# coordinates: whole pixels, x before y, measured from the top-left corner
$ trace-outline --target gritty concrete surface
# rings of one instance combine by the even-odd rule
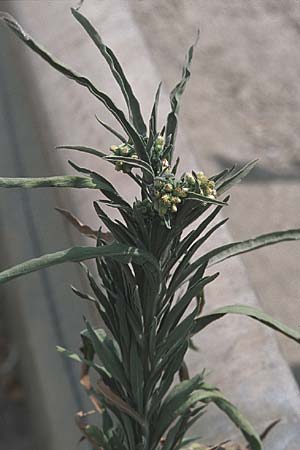
[[[288,32],[284,39],[278,28],[281,21],[262,11],[271,2],[233,2],[229,5],[218,1],[129,1],[103,1],[100,6],[95,0],[87,2],[84,11],[92,18],[104,37],[120,57],[142,101],[144,112],[149,113],[157,82],[162,78],[165,86],[162,102],[161,117],[168,111],[166,92],[177,80],[185,49],[193,39],[199,22],[202,29],[201,39],[194,63],[193,75],[182,109],[182,133],[178,142],[177,152],[183,154],[184,169],[197,164],[210,173],[236,161],[241,162],[258,155],[264,155],[260,171],[243,187],[236,188],[233,196],[236,206],[229,209],[232,217],[230,229],[235,238],[246,237],[272,229],[299,226],[297,215],[297,164],[289,164],[275,147],[284,148],[280,125],[284,115],[286,125],[293,127],[285,133],[294,137],[296,152],[296,126],[290,109],[289,88],[280,88],[296,64],[296,38]],[[203,367],[214,368],[210,381],[218,383],[227,396],[238,404],[259,430],[280,415],[283,419],[278,439],[267,445],[267,450],[299,450],[299,419],[300,403],[297,387],[278,348],[273,334],[248,320],[235,317],[223,321],[219,329],[205,332],[200,339],[201,353],[191,355],[192,370],[196,371]],[[211,308],[230,303],[258,304],[256,291],[265,309],[291,325],[297,325],[300,304],[293,297],[298,291],[297,246],[286,245],[245,258],[245,267],[239,258],[221,268],[223,276],[208,293]],[[105,149],[111,144],[111,138],[92,120],[95,112],[107,121],[108,115],[82,89],[53,71],[43,62],[16,43],[17,53],[22,51],[33,86],[30,90],[31,101],[41,112],[36,124],[46,144],[45,134],[51,135],[51,144],[83,144]],[[64,61],[90,76],[103,91],[111,93],[119,105],[120,98],[98,53],[66,10],[73,2],[9,1],[9,7],[29,32]],[[200,431],[208,439],[238,437],[234,429],[213,409],[203,420]],[[96,216],[90,216],[90,202],[96,195],[81,191],[73,205],[80,218],[88,217],[91,225],[99,225]],[[47,175],[53,173],[53,166],[48,164],[50,149],[43,147],[46,162],[43,170],[33,164],[27,166],[31,174]],[[118,174],[114,173],[109,178],[116,182],[128,198],[132,197],[133,187],[122,182]],[[296,364],[298,346],[285,344],[284,350],[291,363]],[[60,166],[60,173],[71,172],[61,155],[52,154],[56,169]],[[74,156],[68,152],[67,156],[86,166],[95,160]],[[216,238],[215,245],[230,238],[227,230]],[[291,50],[290,61],[293,66],[285,77],[284,72],[289,66],[283,62]],[[296,103],[298,86],[294,77],[292,101]],[[64,197],[59,197],[59,206],[66,207]],[[274,105],[283,96],[276,115]],[[98,168],[108,175],[107,167]]]

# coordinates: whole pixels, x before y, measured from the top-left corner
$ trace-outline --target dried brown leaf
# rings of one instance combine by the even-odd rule
[[[144,427],[145,426],[144,419],[121,398],[110,389],[102,380],[98,380],[97,385],[99,393],[102,394],[109,403],[117,407],[120,411],[124,412],[135,420],[141,425]]]
[[[94,392],[90,379],[88,372],[89,372],[89,368],[87,364],[83,363],[81,367],[81,373],[80,382],[85,389],[89,397],[97,412],[102,413],[103,413],[104,408],[99,401]]]

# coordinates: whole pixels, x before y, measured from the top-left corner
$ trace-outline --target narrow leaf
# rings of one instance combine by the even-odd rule
[[[98,48],[108,64],[112,73],[112,74],[120,87],[128,107],[129,113],[134,126],[141,135],[145,136],[147,131],[141,112],[139,102],[135,96],[119,62],[112,50],[104,44],[99,34],[92,24],[85,16],[75,9],[71,7],[71,11],[73,15],[83,27]]]
[[[0,177],[0,188],[35,188],[52,187],[75,188],[79,188],[100,189],[105,186],[89,177],[70,176],[55,176],[51,177],[29,178],[8,178]]]
[[[127,141],[125,137],[124,137],[117,131],[108,125],[104,122],[100,120],[97,116],[95,116],[97,121],[106,129],[109,131],[121,141],[121,142],[126,143]]]
[[[88,89],[97,99],[101,101],[117,120],[132,140],[135,146],[137,152],[141,159],[148,161],[148,159],[143,142],[140,136],[130,123],[127,120],[124,114],[113,102],[110,97],[96,88],[89,79],[84,76],[65,66],[57,60],[52,57],[46,50],[37,43],[27,34],[13,17],[7,13],[0,12],[0,19],[30,48],[38,54],[55,69],[67,77]]]
[[[171,111],[168,116],[167,120],[166,133],[166,137],[171,137],[170,142],[171,148],[169,160],[171,161],[176,137],[177,130],[178,116],[180,105],[180,101],[183,93],[185,89],[186,84],[190,77],[190,67],[193,55],[194,48],[198,41],[199,37],[199,32],[198,30],[196,41],[189,49],[186,56],[186,60],[182,72],[182,77],[178,84],[175,87],[170,94]]]
[[[102,158],[108,155],[100,151],[90,147],[82,146],[64,145],[60,145],[55,147],[57,149],[66,149],[73,150],[77,151],[94,155]]]
[[[78,262],[99,257],[108,257],[117,259],[120,262],[124,262],[128,263],[133,261],[137,264],[145,267],[145,273],[149,276],[153,277],[153,282],[157,284],[158,280],[158,270],[157,261],[148,252],[132,247],[125,245],[112,243],[114,244],[107,245],[100,247],[75,247],[29,260],[23,263],[17,265],[0,273],[0,284],[6,282],[23,275],[45,268],[67,262]]]
[[[157,112],[159,99],[162,82],[160,82],[157,89],[155,96],[155,98],[151,114],[149,123],[150,135],[155,136],[156,136],[157,132]]]
[[[139,168],[141,169],[149,175],[150,175],[152,181],[154,177],[154,174],[151,166],[147,163],[142,160],[124,156],[117,156],[113,155],[115,156],[105,156],[105,160],[112,162],[121,161],[133,167]]]
[[[300,240],[300,229],[289,229],[291,230],[279,231],[269,233],[247,240],[233,243],[225,245],[216,249],[211,252],[211,256],[209,259],[211,265],[213,265],[223,261],[228,258],[244,253],[281,242],[288,241]]]
[[[258,159],[256,159],[248,163],[239,170],[232,175],[228,177],[226,177],[222,184],[221,183],[217,189],[217,191],[219,195],[225,192],[232,187],[237,184],[250,173],[250,171],[254,168],[258,161]]]
[[[227,206],[227,203],[217,200],[214,198],[207,197],[194,192],[189,192],[188,195],[185,200],[198,200],[202,202],[210,204],[214,204],[223,206]]]
[[[218,309],[209,314],[196,319],[193,331],[194,334],[202,330],[211,323],[223,317],[228,314],[234,314],[243,315],[258,321],[288,337],[294,340],[299,343],[300,341],[300,332],[287,326],[283,324],[279,321],[271,317],[262,311],[250,306],[244,305],[229,305]]]
[[[169,330],[174,328],[177,324],[181,318],[192,301],[201,290],[205,286],[211,282],[220,274],[216,273],[216,274],[197,280],[194,285],[190,287],[187,291],[171,310],[167,314],[165,319],[163,322],[158,335],[158,339],[163,338],[167,334]]]

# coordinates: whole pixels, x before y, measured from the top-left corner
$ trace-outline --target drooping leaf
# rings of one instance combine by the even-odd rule
[[[193,333],[197,333],[202,330],[211,323],[223,317],[228,314],[234,314],[243,315],[258,321],[269,327],[294,340],[299,343],[300,341],[300,332],[287,326],[283,324],[279,321],[271,317],[262,311],[250,306],[244,305],[227,305],[229,306],[222,307],[210,313],[211,314],[204,315],[195,320],[195,324],[193,329]]]
[[[249,240],[228,244],[214,249],[205,254],[200,257],[186,268],[181,277],[179,284],[187,280],[189,275],[193,273],[197,268],[206,263],[213,265],[231,257],[257,249],[266,246],[275,244],[280,242],[298,240],[300,239],[300,229],[290,229],[292,230],[281,231],[265,234]]]
[[[157,262],[149,253],[139,249],[125,245],[113,243],[102,247],[75,247],[65,250],[41,256],[41,257],[32,259],[17,265],[0,273],[0,284],[6,282],[23,275],[42,269],[67,262],[78,262],[94,258],[101,257],[116,258],[118,261],[126,263],[133,261],[137,264],[145,267],[145,272],[147,276],[154,277],[154,283],[157,283],[159,279]]]
[[[243,241],[231,243],[218,248],[212,251],[209,260],[210,261],[209,265],[213,265],[223,261],[228,258],[244,253],[258,249],[267,246],[279,243],[279,242],[299,240],[300,238],[300,229],[289,229],[291,230],[278,231],[261,235],[255,238],[250,239]]]
[[[55,148],[59,150],[61,149],[65,149],[78,151],[84,153],[91,154],[98,157],[102,158],[108,155],[100,151],[90,147],[84,146],[65,145],[60,145],[55,147]]]
[[[249,422],[241,413],[238,408],[233,405],[217,390],[212,387],[206,388],[204,386],[192,391],[184,403],[182,401],[178,412],[181,414],[188,409],[199,402],[204,403],[214,402],[230,419],[241,431],[250,446],[251,450],[263,450],[261,439],[257,434]],[[169,424],[170,422],[170,418],[176,414],[168,409],[167,414]]]
[[[142,116],[139,103],[133,92],[131,87],[128,81],[118,60],[112,50],[104,44],[98,32],[87,18],[77,10],[71,7],[71,12],[78,22],[80,23],[91,38],[107,62],[112,74],[120,87],[128,107],[130,117],[135,128],[141,135],[146,136],[147,129]]]
[[[132,140],[135,146],[136,151],[140,157],[146,161],[148,161],[148,157],[146,153],[144,144],[139,134],[127,120],[124,114],[113,102],[107,95],[96,88],[89,79],[82,75],[67,67],[54,58],[42,47],[37,43],[27,34],[13,17],[7,13],[0,12],[0,19],[30,48],[38,54],[55,69],[67,77],[88,89],[97,99],[101,101],[117,120]]]
[[[249,445],[251,450],[263,450],[263,445],[259,436],[254,429],[250,423],[242,414],[236,406],[231,403],[220,393],[216,391],[211,399],[216,405],[220,409],[226,414],[235,425],[242,433],[247,441]]]

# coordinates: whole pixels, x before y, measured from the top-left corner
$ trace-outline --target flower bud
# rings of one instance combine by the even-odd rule
[[[176,197],[172,197],[171,202],[172,200],[172,203],[176,205],[180,203],[181,203],[181,199],[179,197],[175,196]]]
[[[129,152],[129,147],[127,146],[122,146],[124,147],[120,147],[120,152],[122,156],[127,156]]]
[[[190,173],[186,173],[185,176],[185,181],[189,184],[193,186],[194,184],[195,186],[195,180],[192,174]]]
[[[166,195],[163,195],[160,199],[163,204],[167,206],[171,205],[170,196],[168,194],[164,194]]]
[[[156,140],[156,145],[157,145],[162,147],[163,146],[165,141],[164,142],[164,137],[160,135],[159,135]]]
[[[118,160],[115,164],[115,170],[117,171],[121,171],[123,167],[123,162],[119,161]]]
[[[165,184],[164,189],[166,192],[171,192],[173,191],[173,187],[170,183],[166,183],[168,184]]]
[[[177,207],[174,203],[171,207],[171,211],[174,213],[177,212]]]

